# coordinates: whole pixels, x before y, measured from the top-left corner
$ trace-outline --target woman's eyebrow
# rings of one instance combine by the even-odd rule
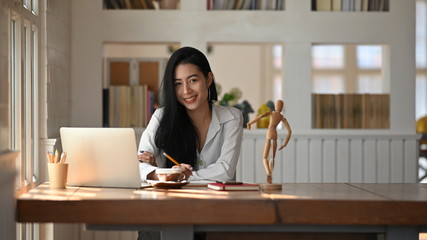
[[[193,74],[189,76],[185,79],[188,79],[193,77],[197,77],[199,75],[195,74]]]
[[[185,78],[188,79],[193,77],[197,77],[199,75],[197,74],[191,74],[193,75],[189,75],[189,76]],[[174,81],[181,80],[180,78],[175,78]]]

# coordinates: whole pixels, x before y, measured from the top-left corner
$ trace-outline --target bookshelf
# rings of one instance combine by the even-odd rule
[[[182,46],[189,45],[203,50],[211,43],[283,43],[283,100],[285,101],[286,117],[292,124],[293,133],[301,132],[317,134],[336,132],[340,134],[357,131],[352,129],[315,129],[312,125],[311,47],[315,44],[380,44],[385,46],[384,56],[385,62],[383,73],[389,85],[389,128],[368,130],[372,133],[407,134],[415,134],[415,97],[415,60],[414,50],[415,42],[415,1],[389,0],[389,10],[380,12],[312,11],[311,0],[285,0],[284,11],[251,11],[241,10],[237,11],[223,10],[208,11],[207,1],[193,0],[181,0],[179,10],[131,10],[102,10],[102,0],[94,1],[90,3],[79,0],[72,4],[76,9],[73,19],[74,31],[72,35],[73,55],[72,83],[74,89],[80,89],[87,85],[92,92],[102,89],[101,49],[104,42],[179,42]],[[94,100],[93,95],[73,91],[72,123],[78,125],[101,125],[102,111],[92,111],[101,108],[102,104],[101,100]],[[90,70],[85,66],[93,66]]]
[[[357,11],[355,12],[362,11],[366,12],[368,11],[372,12],[373,11],[379,12],[384,11],[389,11],[389,0],[312,0],[311,6],[313,11],[351,11],[349,12]]]
[[[284,10],[285,0],[202,0],[207,2],[207,9],[210,10]],[[176,9],[180,9],[180,0],[103,0],[103,9],[108,10],[116,10],[120,9],[131,10],[155,10]]]
[[[266,10],[270,11],[272,10],[277,11],[284,10],[285,0],[207,0],[207,10],[234,10],[232,11],[239,10]]]
[[[159,104],[159,85],[161,81],[161,77],[164,70],[166,59],[121,58],[110,58],[105,58],[105,67],[106,71],[103,90],[103,127],[125,127],[142,128],[146,127],[154,110],[155,106]]]
[[[103,9],[110,10],[124,9],[129,10],[145,10],[174,9],[178,9],[179,7],[179,0],[160,0],[162,1],[154,0],[103,0]]]

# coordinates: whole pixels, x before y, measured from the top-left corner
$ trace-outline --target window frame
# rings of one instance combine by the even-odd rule
[[[315,89],[315,81],[325,76],[336,76],[341,78],[343,89],[337,92],[327,92],[332,94],[341,93],[364,93],[359,91],[359,80],[360,76],[373,76],[373,77],[382,75],[382,68],[384,68],[384,61],[381,68],[359,68],[357,60],[357,47],[365,45],[378,45],[380,44],[316,44],[312,46],[319,45],[333,45],[342,46],[344,51],[343,56],[343,67],[339,68],[315,68],[312,64],[312,93],[326,93],[324,92],[319,92],[318,89]],[[383,82],[382,93],[389,93],[385,89],[388,84]],[[382,47],[383,55],[385,50],[385,45],[379,45]]]
[[[424,66],[419,66],[423,64],[416,63],[416,98],[415,102],[416,108],[416,114],[415,118],[416,120],[422,117],[427,115],[427,104],[421,101],[427,99],[427,64],[424,64]],[[416,15],[416,22],[417,24],[422,20],[424,25],[422,29],[424,32],[424,36],[419,36],[417,31],[416,42],[416,44],[423,44],[425,48],[421,49],[417,45],[416,51],[420,50],[420,51],[424,49],[424,54],[426,54],[427,45],[427,0],[417,0],[417,3],[422,3],[423,5],[417,4],[416,7],[424,7],[424,14],[426,14],[422,19],[418,19],[419,18],[418,13],[420,13],[417,8]],[[427,58],[425,55],[423,62],[426,63],[427,61],[425,58]],[[421,26],[416,26],[417,30]],[[424,88],[420,89],[420,86],[424,86]],[[418,59],[416,53],[416,62]]]
[[[40,36],[40,18],[32,8],[38,7],[38,0],[28,1],[32,9],[28,9],[22,2],[16,3],[12,5],[10,19],[10,41],[9,45],[10,59],[9,89],[10,113],[11,149],[20,152],[16,164],[17,171],[16,188],[18,194],[29,190],[37,185],[40,178],[39,163],[39,134],[38,130],[39,120],[39,89],[40,57],[39,53],[40,46],[39,42]]]

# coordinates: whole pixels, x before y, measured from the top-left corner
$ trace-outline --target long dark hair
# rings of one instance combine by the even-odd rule
[[[185,163],[189,164],[195,169],[197,169],[197,147],[199,143],[199,137],[196,129],[192,121],[188,115],[185,107],[177,101],[174,84],[175,74],[175,70],[178,65],[187,63],[195,65],[202,72],[206,79],[211,71],[210,65],[205,55],[200,51],[191,47],[184,47],[175,51],[170,58],[167,64],[164,75],[161,88],[162,92],[161,96],[164,109],[164,114],[161,120],[155,136],[155,143],[158,148],[163,150],[181,163]],[[217,93],[214,81],[213,79],[209,89],[208,100],[210,108],[213,102],[217,101]],[[172,167],[173,163],[166,161],[167,167]]]

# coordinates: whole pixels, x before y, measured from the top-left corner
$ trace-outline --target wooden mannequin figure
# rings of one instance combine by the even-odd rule
[[[266,140],[264,149],[263,162],[264,166],[267,176],[267,184],[261,187],[267,189],[281,189],[281,184],[272,184],[272,176],[274,167],[277,145],[277,127],[280,122],[283,122],[288,132],[285,140],[283,145],[278,149],[280,150],[284,148],[288,143],[290,139],[291,135],[291,129],[289,124],[285,117],[281,114],[284,104],[282,100],[277,100],[275,103],[275,110],[263,114],[254,119],[247,124],[247,128],[250,130],[252,124],[256,122],[265,117],[270,116],[269,126],[266,135]],[[268,159],[271,147],[272,149],[272,156],[270,160]]]

